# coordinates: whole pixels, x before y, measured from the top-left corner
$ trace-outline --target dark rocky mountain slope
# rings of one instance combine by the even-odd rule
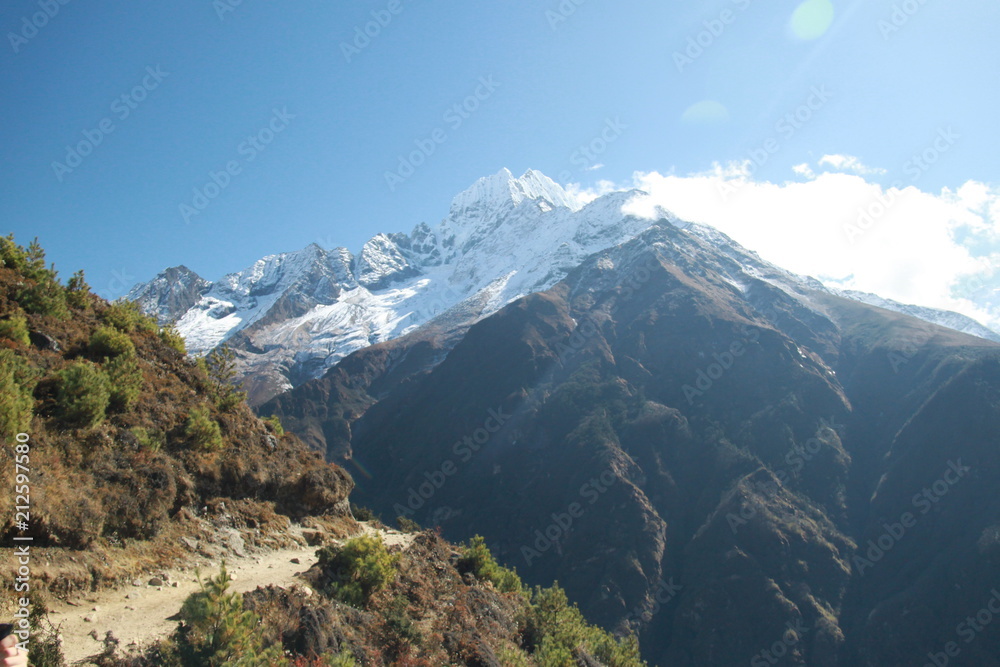
[[[589,616],[617,632],[637,628],[649,663],[672,667],[739,664],[838,665],[920,664],[953,641],[961,647],[949,664],[994,665],[1000,652],[1000,626],[981,628],[967,644],[957,625],[986,606],[999,579],[1000,527],[994,491],[998,481],[1000,345],[773,277],[741,273],[732,242],[724,246],[663,221],[631,241],[592,256],[551,289],[524,297],[470,328],[457,342],[425,329],[351,354],[326,374],[263,405],[312,445],[355,472],[358,499],[388,517],[404,515],[458,540],[479,532],[528,582],[558,580]]]

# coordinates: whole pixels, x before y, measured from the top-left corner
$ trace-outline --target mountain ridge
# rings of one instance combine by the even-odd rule
[[[135,286],[127,295],[164,323],[175,320],[192,353],[204,354],[225,341],[237,350],[240,375],[248,388],[251,404],[258,404],[309,379],[318,378],[353,351],[404,335],[436,320],[445,328],[462,329],[519,297],[551,287],[587,257],[629,240],[655,224],[657,220],[628,214],[648,195],[640,190],[616,191],[585,203],[542,174],[529,169],[519,179],[504,168],[496,174],[480,179],[452,200],[448,216],[435,227],[420,222],[410,233],[378,233],[356,253],[342,247],[326,250],[315,244],[295,252],[270,255],[211,284],[184,267],[170,268],[149,282]],[[795,291],[807,288],[828,290],[817,280],[783,271],[709,226],[681,221],[668,211],[656,208],[656,215],[721,248],[733,261]],[[1000,336],[963,315],[909,306],[859,293],[843,292],[847,296],[998,341]]]
[[[952,613],[976,602],[976,591],[933,557],[944,535],[977,585],[999,572],[994,559],[971,556],[995,520],[994,503],[974,505],[1000,477],[1000,463],[986,434],[1000,424],[1000,404],[990,392],[1000,345],[830,293],[779,270],[755,269],[731,248],[663,221],[623,244],[593,255],[550,289],[524,296],[476,323],[446,349],[421,330],[353,353],[324,375],[260,406],[320,450],[356,473],[358,498],[381,513],[440,527],[445,537],[481,533],[526,581],[557,579],[592,618],[617,633],[637,629],[650,665],[743,665],[787,636],[787,665],[909,665],[946,638]],[[889,557],[897,566],[859,567],[869,547],[907,509],[913,492],[929,487],[958,453],[978,471],[947,497],[957,502],[928,513],[907,544]],[[936,622],[913,630],[896,599],[909,599]],[[902,554],[916,558],[934,577],[932,582],[916,581]],[[938,599],[962,584],[962,603],[943,607]],[[982,661],[998,643],[983,638],[971,659]],[[666,583],[673,593],[665,602],[657,598]]]

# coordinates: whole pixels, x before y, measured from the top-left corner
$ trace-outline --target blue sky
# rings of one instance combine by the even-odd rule
[[[993,0],[808,0],[804,3],[725,0],[684,4],[658,1],[527,0],[513,4],[384,0],[347,3],[183,0],[161,3],[10,0],[0,11],[0,85],[5,93],[0,118],[4,158],[0,166],[0,219],[22,242],[37,235],[64,276],[81,267],[96,290],[112,297],[170,265],[185,264],[211,280],[267,254],[300,248],[311,242],[355,249],[378,231],[409,231],[417,222],[435,223],[445,216],[452,197],[479,177],[508,167],[517,174],[531,167],[584,190],[708,172],[761,184],[834,183],[832,171],[877,188],[910,187],[937,198],[973,181],[987,189],[974,205],[989,208],[1000,182],[1000,135],[996,130],[999,5]],[[406,179],[386,179],[420,143],[435,148]],[[988,271],[998,249],[996,229],[976,238],[974,258]],[[608,127],[616,128],[599,155],[577,151],[597,140]],[[915,170],[912,158],[929,150],[935,162]],[[850,283],[846,268],[829,267],[830,277]],[[369,41],[354,38],[379,16],[384,26],[369,25]],[[944,281],[970,270],[965,260]],[[756,250],[754,233],[738,239]],[[86,156],[67,155],[83,141]],[[796,249],[799,257],[824,248]]]

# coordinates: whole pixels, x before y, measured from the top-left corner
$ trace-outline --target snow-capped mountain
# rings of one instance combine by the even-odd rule
[[[857,301],[885,309],[908,315],[968,334],[1000,343],[1000,334],[986,327],[970,317],[951,311],[945,311],[919,306],[905,304],[873,294],[854,290],[844,290],[830,289],[833,293]]]
[[[168,269],[148,283],[138,285],[126,296],[163,321],[174,321],[192,353],[203,354],[225,341],[238,351],[242,376],[254,404],[321,374],[353,351],[409,333],[430,322],[448,332],[463,329],[523,295],[548,289],[593,254],[628,241],[659,220],[667,220],[720,249],[730,264],[714,268],[743,290],[757,278],[776,285],[800,301],[808,301],[808,292],[826,289],[816,280],[797,276],[763,260],[711,227],[679,221],[670,212],[657,208],[653,219],[627,214],[645,194],[638,190],[611,192],[585,205],[545,175],[531,169],[518,179],[506,169],[478,181],[453,199],[448,216],[433,228],[422,222],[409,233],[377,234],[355,254],[345,248],[326,250],[314,244],[302,250],[265,257],[246,269],[211,284],[184,267]],[[908,313],[981,336],[951,314],[922,309]],[[876,305],[895,310],[907,307],[885,301]]]
[[[254,381],[251,399],[262,400],[307,378],[317,377],[342,358],[363,347],[404,334],[446,313],[450,326],[468,325],[520,296],[550,287],[590,254],[625,241],[649,226],[651,221],[623,215],[622,206],[642,192],[616,192],[583,206],[550,178],[532,170],[517,179],[507,169],[479,181],[453,199],[449,215],[436,228],[419,223],[410,234],[378,234],[354,254],[344,247],[328,251],[314,244],[301,251],[265,257],[243,271],[226,276],[214,284],[202,280],[185,268],[169,269],[150,282],[136,286],[127,296],[164,321],[174,321],[192,353],[201,354],[228,340],[240,353],[243,375],[270,378],[262,385]],[[197,299],[190,292],[197,285]]]

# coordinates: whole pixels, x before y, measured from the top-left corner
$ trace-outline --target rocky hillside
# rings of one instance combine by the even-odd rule
[[[0,472],[4,488],[14,488],[16,471],[26,475],[31,499],[26,518],[15,513],[13,494],[0,496],[0,534],[7,545],[15,535],[30,535],[37,555],[34,586],[60,593],[127,580],[140,568],[175,555],[178,524],[222,502],[249,517],[278,514],[294,519],[315,515],[349,516],[347,497],[354,483],[343,470],[306,449],[294,435],[284,434],[279,424],[260,421],[225,379],[224,362],[195,363],[184,355],[183,341],[129,304],[109,304],[91,294],[80,273],[61,286],[36,244],[25,250],[6,237],[0,240],[0,415],[5,465]],[[15,470],[15,455],[29,470]]]
[[[996,540],[1000,509],[989,499],[1000,477],[995,435],[1000,432],[1000,346],[926,322],[741,268],[736,245],[725,246],[664,221],[628,243],[594,255],[550,290],[524,297],[475,325],[452,346],[419,332],[354,353],[326,374],[262,406],[356,473],[359,497],[387,517],[403,515],[458,539],[478,532],[529,582],[559,581],[587,615],[619,633],[637,629],[649,664],[675,667],[736,664],[877,665],[915,664],[965,637],[955,629],[987,603],[1000,572]],[[994,665],[1000,652],[1000,629],[976,631],[953,664]]]
[[[301,586],[271,586],[265,569],[244,597],[230,592],[228,573],[207,573],[201,590],[190,596],[178,615],[183,622],[171,636],[159,643],[126,647],[108,634],[104,651],[88,659],[98,665],[409,665],[514,665],[553,667],[575,661],[619,667],[641,667],[635,638],[619,640],[587,623],[558,587],[528,591],[514,572],[499,567],[481,539],[458,548],[431,532],[408,536],[387,549],[380,536],[362,535],[346,500],[354,484],[347,473],[285,432],[279,421],[256,418],[232,383],[234,359],[222,352],[196,362],[185,356],[182,339],[131,304],[109,304],[91,294],[80,272],[63,285],[37,245],[22,249],[12,238],[0,238],[0,437],[4,438],[0,483],[23,496],[0,495],[0,538],[6,544],[30,545],[29,576],[9,568],[0,578],[11,591],[18,576],[29,581],[33,666],[63,666],[56,624],[69,612],[96,630],[104,610],[79,607],[101,591],[128,614],[142,594],[176,584],[192,565],[216,564],[227,559],[247,565],[270,553],[284,554],[311,545],[320,558]],[[10,595],[0,605],[4,616],[16,614]],[[44,616],[58,598],[63,616]]]

